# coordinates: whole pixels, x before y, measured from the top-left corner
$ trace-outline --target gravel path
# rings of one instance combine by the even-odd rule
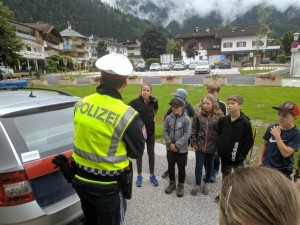
[[[155,172],[160,185],[156,188],[150,183],[149,174],[148,157],[146,149],[143,160],[143,183],[142,187],[135,187],[135,182],[133,186],[133,196],[131,200],[127,200],[127,205],[128,207],[125,218],[125,225],[186,225],[217,225],[219,212],[218,208],[218,204],[213,201],[220,189],[221,179],[219,175],[216,183],[211,184],[211,189],[210,194],[206,196],[201,193],[196,196],[192,196],[190,192],[194,184],[195,175],[194,174],[195,158],[193,152],[189,152],[188,163],[186,169],[185,196],[181,198],[176,197],[176,191],[169,195],[165,194],[164,190],[168,183],[168,179],[161,178],[161,174],[167,169],[166,151],[165,146],[162,144],[156,143],[155,150],[156,155]],[[136,164],[134,159],[134,183],[136,178]]]

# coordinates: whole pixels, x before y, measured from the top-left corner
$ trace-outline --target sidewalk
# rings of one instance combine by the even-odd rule
[[[147,151],[145,150],[143,158],[143,182],[142,187],[135,187],[136,173],[136,164],[135,160],[133,161],[134,169],[134,176],[133,195],[132,199],[127,201],[128,208],[125,217],[125,225],[209,225],[218,225],[219,215],[218,204],[213,202],[220,189],[221,181],[220,175],[218,178],[216,183],[211,184],[211,190],[210,194],[206,196],[201,193],[197,196],[193,196],[189,193],[194,185],[195,175],[194,176],[195,158],[194,152],[190,151],[188,155],[188,161],[186,169],[185,196],[181,198],[176,197],[176,191],[169,195],[165,194],[164,190],[170,180],[161,178],[161,174],[167,169],[166,150],[165,145],[156,142],[155,149],[155,173],[159,182],[159,186],[155,187],[150,183],[149,174],[149,168]]]

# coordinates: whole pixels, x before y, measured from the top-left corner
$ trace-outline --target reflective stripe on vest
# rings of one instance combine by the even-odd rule
[[[75,126],[75,136],[73,157],[77,164],[81,165],[86,171],[101,174],[109,175],[118,173],[128,166],[129,162],[127,155],[126,147],[125,143],[122,139],[125,130],[137,113],[134,109],[129,106],[124,104],[121,100],[116,99],[106,95],[94,94],[85,98],[80,102],[75,105],[75,114],[74,118]]]

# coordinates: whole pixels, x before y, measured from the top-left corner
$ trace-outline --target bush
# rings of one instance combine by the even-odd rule
[[[280,63],[286,63],[287,59],[286,55],[282,54],[281,54],[277,56],[276,61]]]
[[[160,59],[158,58],[150,58],[146,60],[146,65],[148,69],[152,63],[160,63]]]

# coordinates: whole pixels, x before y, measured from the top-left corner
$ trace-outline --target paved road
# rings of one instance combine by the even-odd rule
[[[153,84],[161,84],[161,76],[175,75],[182,76],[182,84],[186,84],[201,85],[203,84],[203,77],[208,74],[194,75],[194,70],[185,70],[183,71],[160,71],[154,72],[156,71],[148,72],[150,71],[144,72],[135,72],[132,74],[144,77],[144,81],[149,81]],[[215,73],[226,76],[228,85],[255,85],[255,75],[241,75],[236,67],[231,69],[216,69],[212,70],[212,74]],[[296,77],[283,80],[283,86],[293,86],[300,87],[300,77]],[[61,74],[46,75],[49,84],[58,85],[58,81]],[[77,84],[89,84],[89,79],[93,76],[98,76],[99,72],[97,73],[91,73],[90,77],[88,77],[77,78]],[[284,72],[288,71],[288,67],[282,67],[275,71],[275,73],[280,73],[280,71],[284,71]]]
[[[133,196],[131,200],[127,200],[127,211],[125,217],[125,225],[218,225],[219,213],[218,204],[214,203],[214,199],[220,190],[221,180],[219,176],[216,183],[211,184],[211,190],[208,196],[201,193],[197,196],[193,196],[189,193],[194,185],[194,179],[195,157],[194,152],[190,151],[188,157],[188,161],[186,169],[185,196],[181,198],[176,197],[176,191],[169,195],[165,194],[164,189],[167,187],[169,180],[161,178],[161,174],[166,170],[167,166],[166,153],[166,149],[165,145],[156,142],[155,149],[155,173],[159,182],[159,186],[155,187],[150,183],[148,161],[148,156],[145,149],[145,153],[143,157],[143,182],[142,187],[137,187],[133,186]],[[134,167],[134,183],[137,175],[136,170],[136,164],[134,159],[133,163]],[[82,225],[81,221],[69,224],[70,225]]]

